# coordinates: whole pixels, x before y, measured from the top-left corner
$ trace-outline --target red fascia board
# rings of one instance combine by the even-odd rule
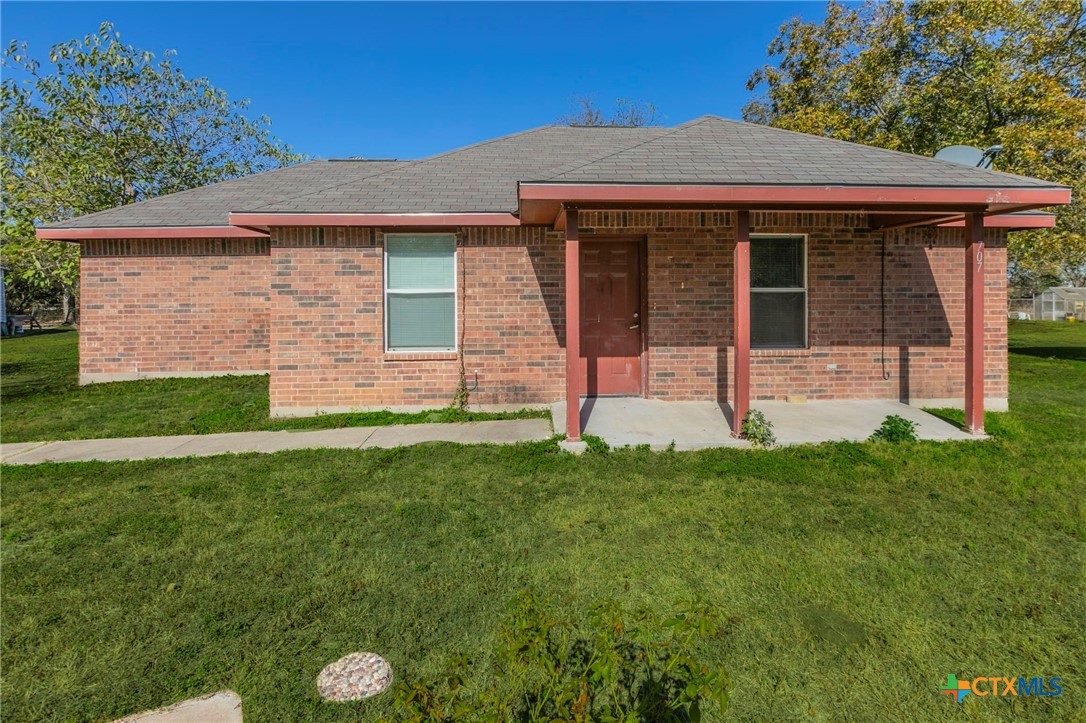
[[[1063,205],[1070,202],[1070,189],[1061,187],[996,189],[917,187],[781,186],[679,186],[673,185],[537,184],[521,183],[519,191],[521,201],[545,201],[599,203],[732,203],[743,205],[801,203],[842,205],[847,204],[870,206],[921,203],[936,206],[955,206],[1001,204],[1039,206]]]
[[[42,228],[36,229],[36,237],[41,239],[75,241],[98,239],[151,239],[174,238],[267,238],[268,234],[261,231],[230,226],[220,226],[210,227],[121,227],[99,228],[76,228],[56,229]]]
[[[520,220],[511,213],[420,213],[398,214],[284,214],[230,213],[230,223],[237,226],[268,228],[275,226],[285,227],[300,226],[357,226],[390,227],[398,226],[415,227],[507,226],[520,226]]]
[[[999,215],[986,217],[984,221],[985,228],[1029,229],[1039,228],[1054,228],[1056,219],[1053,215]],[[951,227],[958,228],[966,226],[963,218],[956,220],[938,224],[939,227]]]

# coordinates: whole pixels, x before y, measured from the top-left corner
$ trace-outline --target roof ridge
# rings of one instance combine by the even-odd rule
[[[704,114],[695,118],[680,124],[673,127],[676,129],[690,127],[709,120],[722,120],[724,121],[731,120],[714,114]]]
[[[419,164],[434,160],[500,141],[537,132],[554,126],[550,124],[474,143],[427,157],[405,162],[393,168],[362,177],[364,179],[369,180],[394,171],[401,171]],[[276,200],[251,209],[242,209],[246,211],[258,211],[270,205],[303,198],[318,193],[323,193],[353,182],[360,179],[353,179],[317,189],[311,190],[305,193]]]
[[[310,159],[298,163],[286,166],[281,166],[256,173],[222,180],[209,184],[203,185],[146,198],[134,203],[116,206],[65,220],[53,222],[42,226],[39,228],[50,228],[58,226],[63,226],[74,220],[92,219],[104,214],[112,213],[121,208],[132,208],[167,198],[172,198],[211,188],[221,187],[227,184],[243,181],[260,176],[264,176],[299,168],[308,164],[329,162],[326,159]],[[223,226],[229,225],[228,220],[224,220]]]
[[[576,166],[568,167],[563,167],[559,172],[552,175],[545,179],[549,181],[555,180],[560,176],[570,173],[615,156],[668,137],[689,127],[708,119],[704,116],[673,127],[668,132],[662,133],[652,138],[626,147],[622,149],[591,160]]]
[[[930,161],[934,161],[954,167],[969,167],[964,165],[931,156],[924,156],[917,153],[896,150],[854,141],[850,141],[829,136],[811,134],[759,123],[755,123],[716,116],[705,116],[705,118],[712,117],[725,123],[746,126],[750,126],[786,134],[794,135],[853,146],[860,146],[865,148],[906,157],[914,160],[918,158]],[[1047,180],[988,168],[972,167],[976,170],[1008,177],[1032,180]],[[1064,185],[1053,181],[1057,185]]]

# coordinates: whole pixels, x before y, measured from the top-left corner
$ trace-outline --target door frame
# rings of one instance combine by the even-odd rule
[[[591,234],[580,234],[580,251],[581,257],[578,261],[578,266],[583,267],[584,244],[596,242],[618,242],[637,243],[639,252],[640,322],[639,332],[640,390],[638,396],[648,398],[648,377],[650,354],[648,340],[649,336],[648,269],[648,239],[645,235]]]

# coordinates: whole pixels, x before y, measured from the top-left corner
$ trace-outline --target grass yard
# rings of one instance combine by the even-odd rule
[[[73,330],[59,329],[4,339],[0,347],[0,414],[4,442],[191,434],[264,430],[310,429],[434,422],[453,422],[536,417],[549,417],[549,411],[524,411],[505,413],[477,413],[450,409],[414,414],[375,412],[325,415],[294,419],[270,418],[267,375],[177,379],[162,379],[87,385],[81,388],[78,383],[78,335]]]
[[[677,600],[700,598],[721,607],[729,622],[704,652],[734,680],[730,720],[905,721],[1086,720],[1086,326],[1016,322],[1012,327],[1011,412],[987,417],[988,442],[824,445],[765,451],[725,449],[681,454],[627,450],[572,459],[548,443],[508,447],[424,446],[394,450],[318,451],[134,463],[98,463],[4,467],[2,514],[2,705],[6,720],[102,720],[228,687],[242,695],[247,720],[372,720],[388,714],[388,696],[353,704],[322,703],[314,679],[324,665],[353,650],[385,654],[400,681],[437,673],[452,653],[467,652],[483,670],[507,602],[522,588],[553,597],[578,615],[604,596],[668,612]],[[961,678],[1059,675],[1064,688],[1060,697],[967,697],[961,707],[938,691],[950,672]]]

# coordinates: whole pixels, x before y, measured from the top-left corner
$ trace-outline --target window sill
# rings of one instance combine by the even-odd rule
[[[750,350],[750,354],[752,358],[757,357],[804,357],[811,356],[815,351],[809,347],[803,348],[759,348]]]
[[[387,362],[437,361],[455,361],[459,358],[456,352],[391,352],[385,351],[383,361]]]

